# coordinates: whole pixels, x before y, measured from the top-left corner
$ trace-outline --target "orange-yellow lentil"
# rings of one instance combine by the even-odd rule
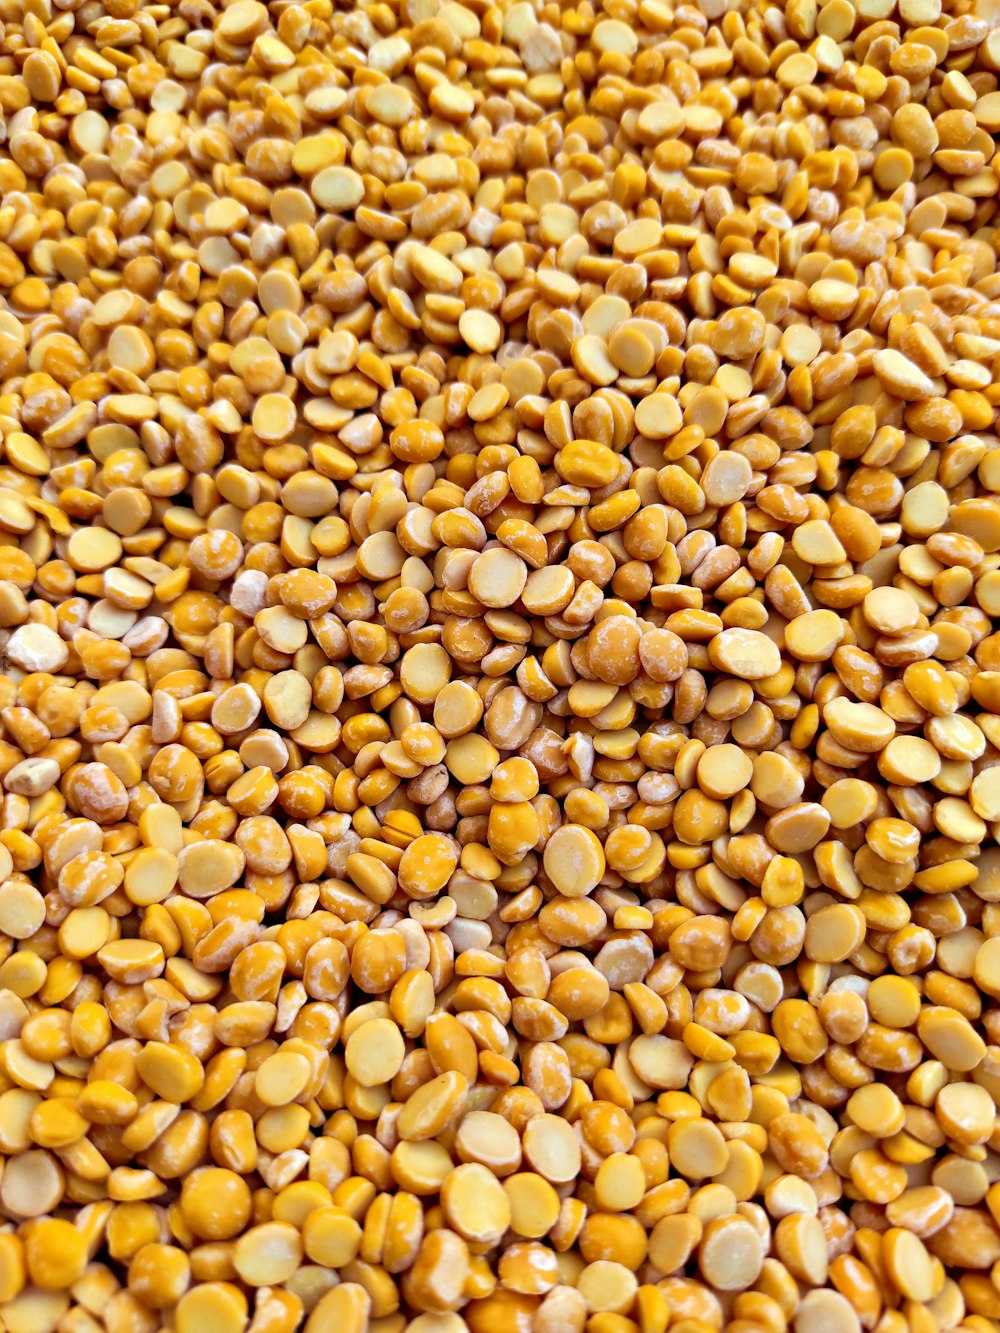
[[[996,0],[598,0],[372,0],[337,7],[326,0],[7,0],[0,21],[0,1329],[35,1333],[1000,1333],[1000,437],[1000,10]]]

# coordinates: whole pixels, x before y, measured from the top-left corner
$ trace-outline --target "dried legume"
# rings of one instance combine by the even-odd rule
[[[0,10],[0,1327],[20,1333],[879,1333],[1000,1330],[1000,631],[999,11],[994,0],[544,3],[540,0],[273,1],[32,0]]]

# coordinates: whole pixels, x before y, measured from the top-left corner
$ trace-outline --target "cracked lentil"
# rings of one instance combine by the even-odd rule
[[[1000,532],[997,237],[1000,17],[992,0],[788,0],[781,4],[604,0],[603,6],[403,0],[372,4],[11,0],[0,8],[0,727],[0,1321],[13,1333],[253,1332],[664,1333],[988,1332],[1000,1326],[997,1019]]]

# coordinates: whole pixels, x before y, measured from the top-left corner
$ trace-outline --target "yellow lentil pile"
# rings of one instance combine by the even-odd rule
[[[1000,1321],[1000,387],[1000,9],[995,0],[487,0],[0,1],[0,1329],[25,1333],[998,1333]]]

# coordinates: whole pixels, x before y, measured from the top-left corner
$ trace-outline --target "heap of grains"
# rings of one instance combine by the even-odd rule
[[[470,0],[177,0],[1,0],[0,47],[0,1328],[13,1333],[988,1333],[1000,1331],[1000,185],[1000,6],[988,0]]]

